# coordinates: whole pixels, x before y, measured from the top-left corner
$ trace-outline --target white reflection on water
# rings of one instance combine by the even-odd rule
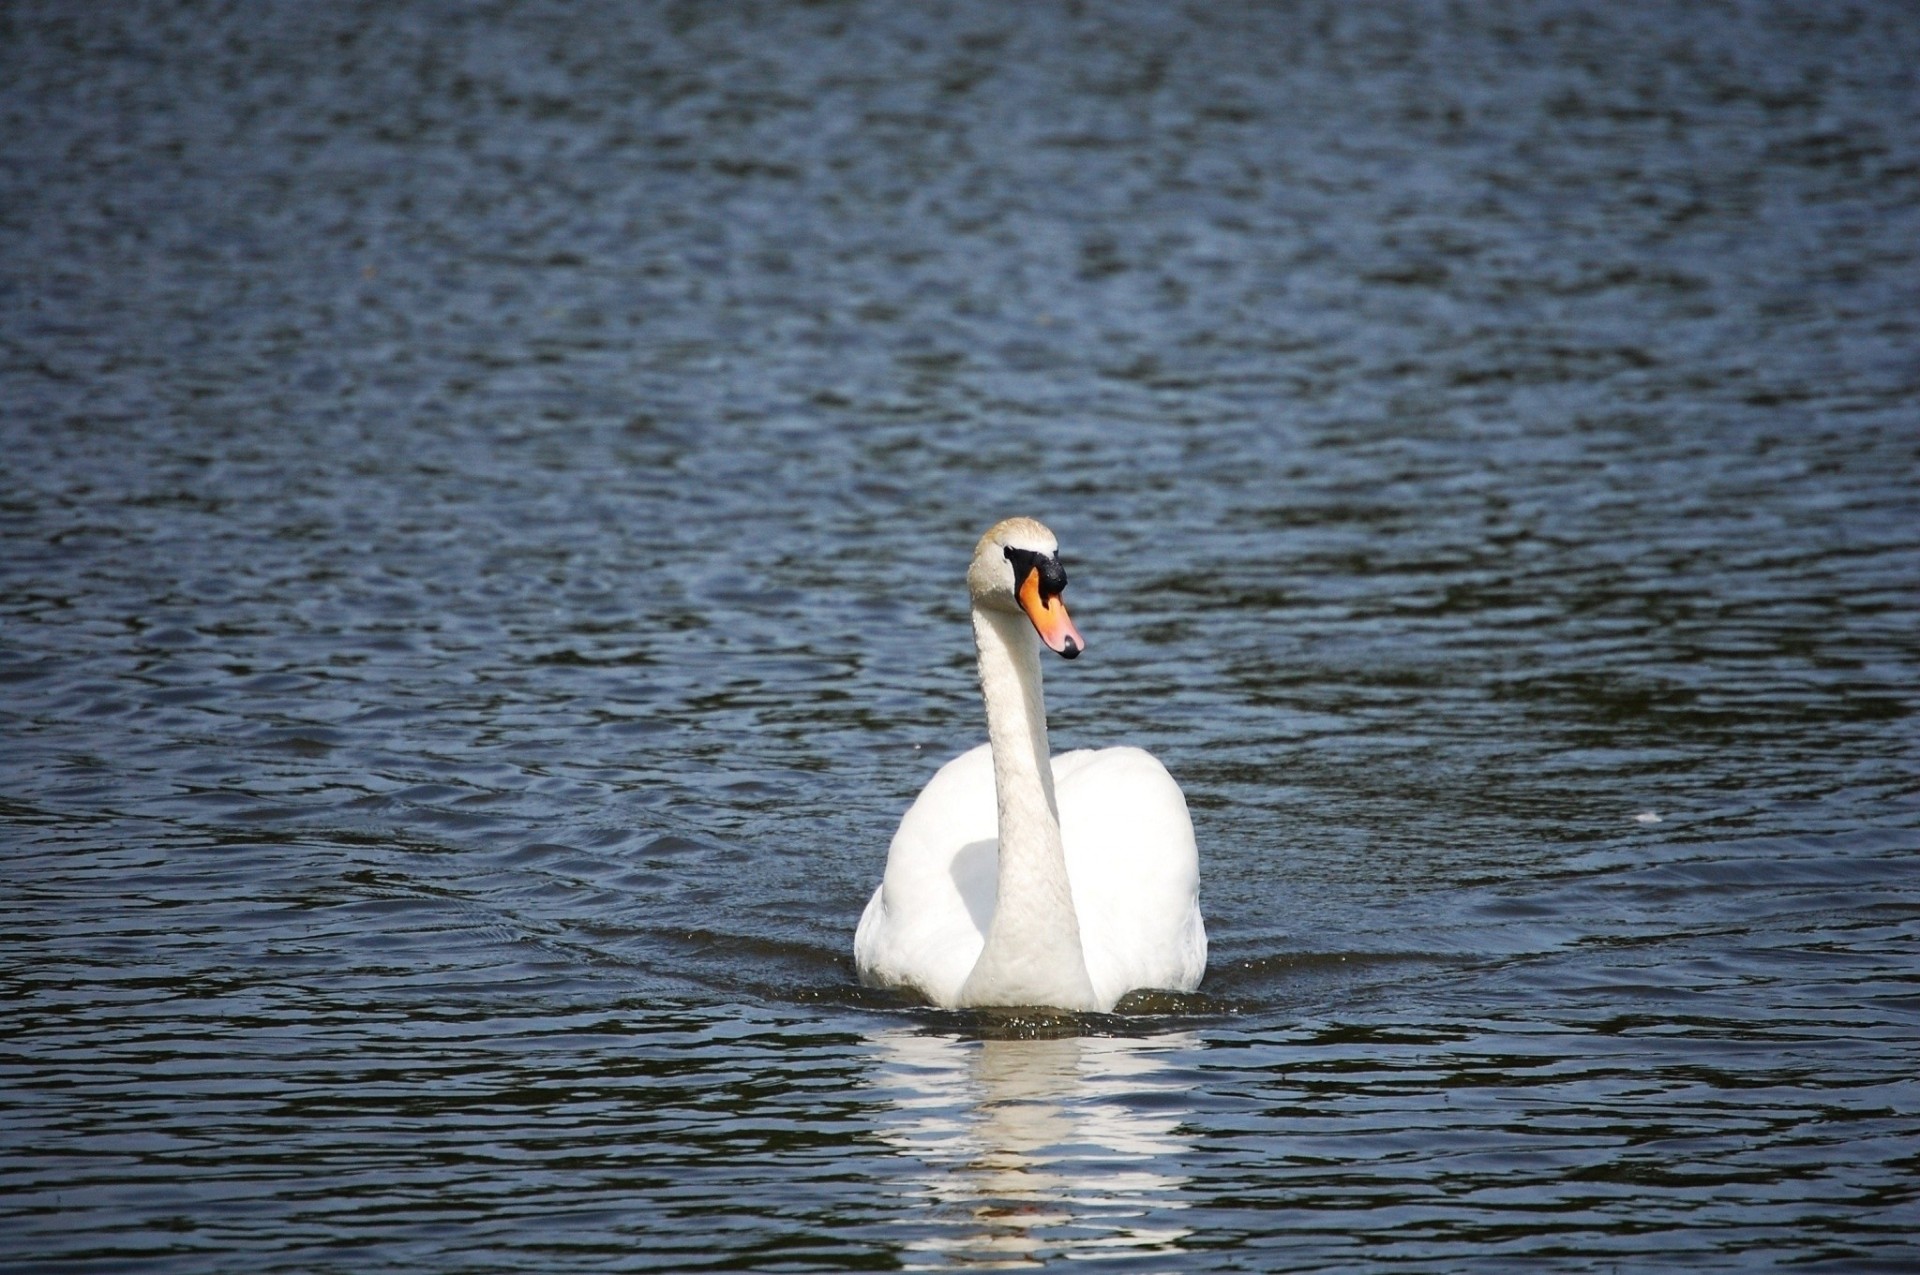
[[[908,1269],[1025,1267],[1062,1255],[1143,1255],[1166,1251],[1190,1231],[1167,1223],[1167,1211],[1186,1207],[1177,1193],[1186,1180],[1174,1171],[1190,1148],[1179,1129],[1188,1112],[1168,1057],[1198,1043],[1187,1034],[1138,1039],[1107,1037],[982,1040],[887,1029],[869,1038],[877,1062],[870,1083],[888,1102],[878,1134],[886,1143],[924,1162],[925,1170],[902,1179],[928,1199],[925,1227],[907,1246],[926,1256]]]

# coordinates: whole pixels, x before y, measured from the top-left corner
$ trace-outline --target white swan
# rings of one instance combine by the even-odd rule
[[[864,911],[855,938],[856,966],[864,983],[912,988],[942,1007],[1026,1005],[1106,1012],[1128,991],[1145,988],[1194,989],[1205,969],[1206,937],[1198,903],[1198,860],[1191,822],[1181,789],[1158,760],[1137,747],[1073,751],[1050,759],[1037,637],[1069,660],[1086,648],[1059,595],[1066,584],[1053,533],[1033,519],[1013,518],[993,526],[979,542],[967,575],[989,741],[942,766],[904,816],[890,846],[884,877]]]

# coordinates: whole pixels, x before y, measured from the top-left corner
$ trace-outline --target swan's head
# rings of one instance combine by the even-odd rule
[[[1052,650],[1071,660],[1084,650],[1086,644],[1069,615],[1061,595],[1067,581],[1059,559],[1056,536],[1034,519],[1015,517],[996,524],[980,540],[968,572],[969,589],[974,605],[993,610],[1022,612],[1029,618],[1042,641]]]

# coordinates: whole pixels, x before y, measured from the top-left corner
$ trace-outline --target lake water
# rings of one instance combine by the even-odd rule
[[[50,4],[0,14],[0,933],[0,1267],[55,1271],[969,1269],[1084,1258],[1142,1270],[1915,1269],[1920,1226],[1920,13],[1892,5]],[[1059,532],[1088,657],[1046,666],[1056,748],[1139,742],[1164,759],[1193,805],[1214,960],[1199,994],[1136,998],[1113,1017],[939,1014],[856,985],[850,939],[898,816],[939,763],[983,737],[961,575],[978,532],[1020,512]]]

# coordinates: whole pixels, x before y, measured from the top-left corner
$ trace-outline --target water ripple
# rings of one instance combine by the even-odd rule
[[[13,7],[0,49],[0,812],[10,893],[0,908],[0,1219],[14,1264],[77,1270],[946,1269],[1087,1258],[1156,1269],[1912,1267],[1919,1228],[1920,448],[1915,442],[1920,27],[1899,8],[1207,6],[553,6],[125,6],[78,21],[52,3]],[[1136,996],[1115,1016],[933,1013],[853,979],[849,938],[898,814],[939,764],[981,735],[959,572],[981,527],[1019,511],[1060,531],[1094,658],[1048,670],[1056,745],[1147,745],[1186,786],[1199,834],[1214,962],[1199,994]]]

